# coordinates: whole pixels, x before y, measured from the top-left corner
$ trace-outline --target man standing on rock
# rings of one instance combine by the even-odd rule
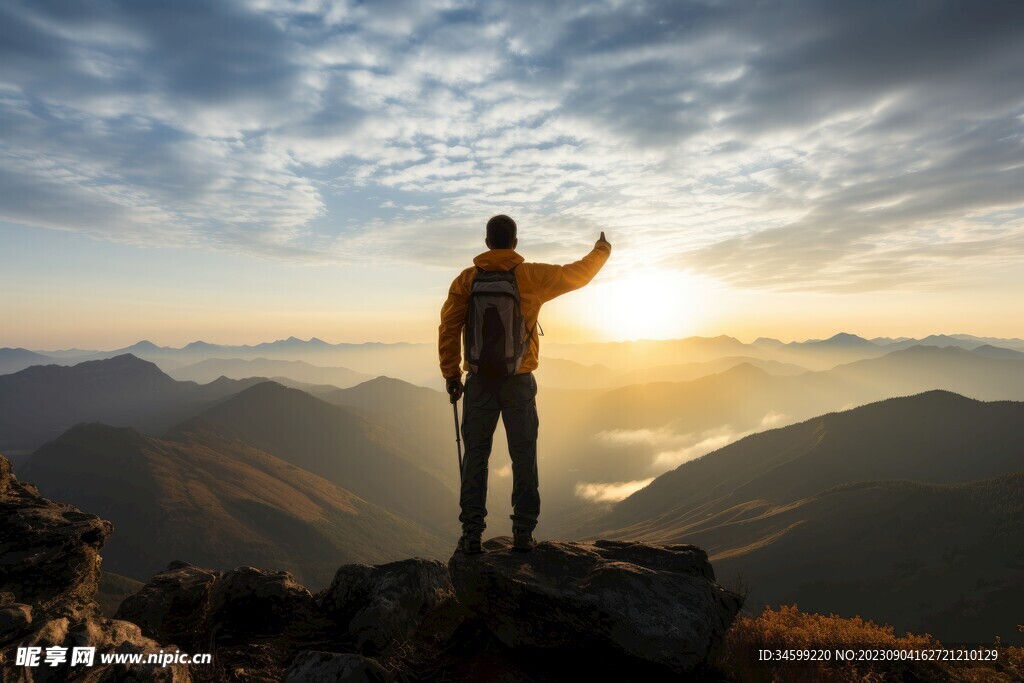
[[[489,250],[473,258],[474,266],[463,270],[453,282],[441,311],[439,330],[440,367],[452,404],[465,394],[461,431],[466,450],[461,472],[460,519],[463,531],[457,550],[469,554],[482,553],[481,538],[485,526],[488,466],[493,434],[500,413],[505,427],[512,464],[513,488],[512,494],[514,550],[529,551],[536,544],[532,533],[537,524],[540,505],[537,468],[538,419],[536,405],[537,384],[532,372],[538,366],[539,336],[537,319],[542,303],[588,284],[608,259],[612,247],[602,232],[593,250],[582,259],[566,266],[526,262],[515,250],[517,225],[508,215],[496,215],[487,222],[485,243]],[[461,381],[462,369],[467,371],[465,386]]]

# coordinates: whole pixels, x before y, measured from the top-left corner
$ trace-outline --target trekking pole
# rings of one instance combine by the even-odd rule
[[[459,424],[459,419],[457,405],[457,401],[452,403],[456,436],[456,440],[460,477],[460,482],[462,477],[463,463]]]

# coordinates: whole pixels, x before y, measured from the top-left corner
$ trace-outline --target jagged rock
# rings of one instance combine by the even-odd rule
[[[175,649],[145,637],[137,625],[124,621],[101,618],[95,596],[99,586],[100,548],[112,531],[111,523],[72,507],[43,498],[31,484],[20,482],[13,476],[9,462],[0,456],[0,682],[133,680],[184,683],[191,680],[186,666],[102,665],[99,656],[104,653],[153,653]],[[66,663],[58,666],[20,667],[15,664],[18,647],[88,647],[96,648],[95,666],[71,667]]]
[[[1,642],[25,632],[31,627],[32,621],[32,609],[30,605],[19,603],[11,603],[0,607],[0,642]]]
[[[121,680],[154,683],[188,683],[191,679],[186,666],[174,665],[164,667],[146,663],[136,664],[102,665],[100,655],[106,653],[143,654],[157,653],[162,650],[174,652],[174,646],[164,646],[144,636],[137,625],[122,620],[90,619],[73,624],[66,617],[48,621],[28,637],[21,640],[0,654],[0,682],[29,681],[80,681]],[[93,666],[78,665],[73,667],[67,662],[56,667],[43,666],[27,668],[15,666],[16,647],[39,647],[44,650],[50,647],[64,647],[69,652],[76,647],[94,647],[96,652]]]
[[[325,613],[355,637],[357,646],[361,652],[372,654],[383,652],[392,643],[403,641],[417,629],[428,614],[439,607],[443,602],[455,598],[447,567],[438,561],[414,558],[375,566],[351,564],[340,567],[330,587],[318,596],[318,604]]]
[[[215,621],[226,633],[236,637],[241,634],[278,634],[290,628],[297,623],[311,621],[316,611],[311,593],[287,572],[269,572],[250,567],[239,567],[224,574],[213,583],[210,599],[210,611]]]
[[[542,542],[530,553],[513,553],[511,537],[496,537],[483,544],[489,552],[475,557],[456,553],[448,562],[454,589],[464,607],[487,624],[488,628],[507,646],[582,651],[632,658],[661,666],[677,673],[692,671],[705,661],[710,648],[721,638],[740,608],[741,598],[716,583],[704,550],[688,545],[654,545],[636,542],[596,541],[592,543]]]
[[[99,549],[112,533],[112,524],[96,516],[82,512],[72,506],[47,500],[30,484],[19,482],[13,475],[9,461],[0,456],[0,587],[0,591],[13,593],[17,601],[32,605],[37,619],[67,617],[74,620],[98,616],[99,612],[94,597],[98,589],[100,564]]]
[[[156,575],[140,590],[123,601],[114,617],[138,624],[146,636],[165,642],[173,642],[193,649],[203,643],[208,642],[210,602],[213,585],[221,573],[197,567],[186,562],[174,561],[169,564],[167,570]]]
[[[198,567],[185,562],[175,561],[165,571],[155,575],[143,588],[123,601],[116,616],[137,623],[148,636],[192,645],[208,642],[212,636],[231,641],[250,635],[279,634],[298,622],[306,623],[312,621],[316,610],[312,595],[287,572],[270,572],[250,567],[240,567],[224,573]]]
[[[228,678],[251,681],[282,681],[286,665],[296,653],[336,637],[336,625],[318,611],[311,594],[287,572],[270,572],[250,567],[241,567],[223,573],[197,567],[185,562],[175,561],[137,592],[123,601],[116,616],[138,622],[148,636],[184,644],[192,651],[213,652],[220,668]]]
[[[387,683],[395,679],[390,672],[373,659],[356,654],[344,654],[316,651],[308,651],[298,654],[286,672],[284,683]]]

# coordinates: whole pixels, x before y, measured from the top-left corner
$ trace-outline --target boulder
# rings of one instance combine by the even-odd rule
[[[381,653],[395,642],[401,643],[414,633],[426,616],[446,601],[455,598],[447,567],[439,561],[413,558],[375,566],[349,564],[339,568],[330,587],[318,596],[318,603],[322,611],[356,639],[356,646],[362,653],[373,654]]]
[[[74,623],[63,617],[47,621],[29,635],[0,652],[0,682],[7,683],[34,681],[78,681],[121,680],[151,683],[188,683],[191,678],[187,667],[179,665],[162,666],[145,663],[133,664],[101,665],[100,654],[110,653],[133,654],[148,654],[175,650],[174,646],[164,646],[142,635],[138,626],[129,622],[102,618],[90,619]],[[69,653],[76,647],[95,647],[94,666],[81,665],[73,666],[66,662],[55,667],[44,665],[29,668],[16,666],[16,652],[18,647],[40,647],[44,651],[51,647],[63,647]]]
[[[13,638],[29,630],[32,623],[32,607],[26,604],[12,602],[5,605],[0,605],[0,642]]]
[[[448,563],[457,598],[468,612],[482,620],[497,638],[511,648],[525,647],[622,658],[660,667],[678,674],[693,671],[704,663],[711,648],[721,639],[741,606],[741,597],[715,583],[713,571],[703,550],[691,545],[667,545],[599,540],[591,543],[546,541],[539,543],[531,553],[513,553],[511,537],[495,537],[484,544],[487,554],[472,556],[456,553]]]
[[[290,573],[283,571],[271,572],[249,567],[240,567],[225,573],[213,583],[210,596],[210,611],[212,621],[218,625],[224,636],[233,639],[246,635],[275,635],[312,621],[316,611],[312,595],[305,587],[298,583]]]
[[[0,592],[0,643],[9,640],[25,633],[30,629],[33,618],[31,605],[16,602],[12,592]]]
[[[285,683],[387,683],[394,680],[394,676],[378,662],[362,655],[315,651],[306,651],[298,654],[285,673]]]
[[[123,601],[114,617],[138,624],[146,636],[165,642],[173,642],[193,649],[204,642],[208,644],[210,598],[213,585],[221,573],[200,568],[185,562],[176,561],[171,563],[165,571],[155,575],[143,588]]]

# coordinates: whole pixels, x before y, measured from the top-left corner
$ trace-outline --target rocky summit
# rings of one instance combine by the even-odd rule
[[[69,506],[43,499],[32,486],[14,478],[7,460],[0,460],[0,681],[281,681],[296,682],[454,680],[553,681],[614,671],[621,681],[685,675],[699,680],[711,653],[740,609],[740,597],[717,584],[705,552],[694,546],[608,541],[539,543],[531,553],[513,553],[508,536],[489,539],[481,556],[454,555],[447,564],[418,557],[379,565],[341,565],[328,589],[312,594],[288,573],[248,567],[214,571],[176,560],[122,603],[114,619],[102,617],[96,603],[102,543],[113,533],[109,523]],[[95,646],[97,653],[167,652],[212,653],[211,665],[99,665],[92,667],[18,667],[14,659],[18,646]]]
[[[680,673],[693,671],[705,661],[711,648],[719,641],[742,605],[739,596],[717,584],[705,551],[691,545],[652,545],[644,543],[597,540],[592,543],[542,542],[529,554],[513,552],[510,537],[497,537],[483,544],[488,553],[480,556],[454,555],[449,564],[453,586],[460,602],[507,646],[553,650],[568,649],[596,656],[614,654],[625,660],[632,658]]]

